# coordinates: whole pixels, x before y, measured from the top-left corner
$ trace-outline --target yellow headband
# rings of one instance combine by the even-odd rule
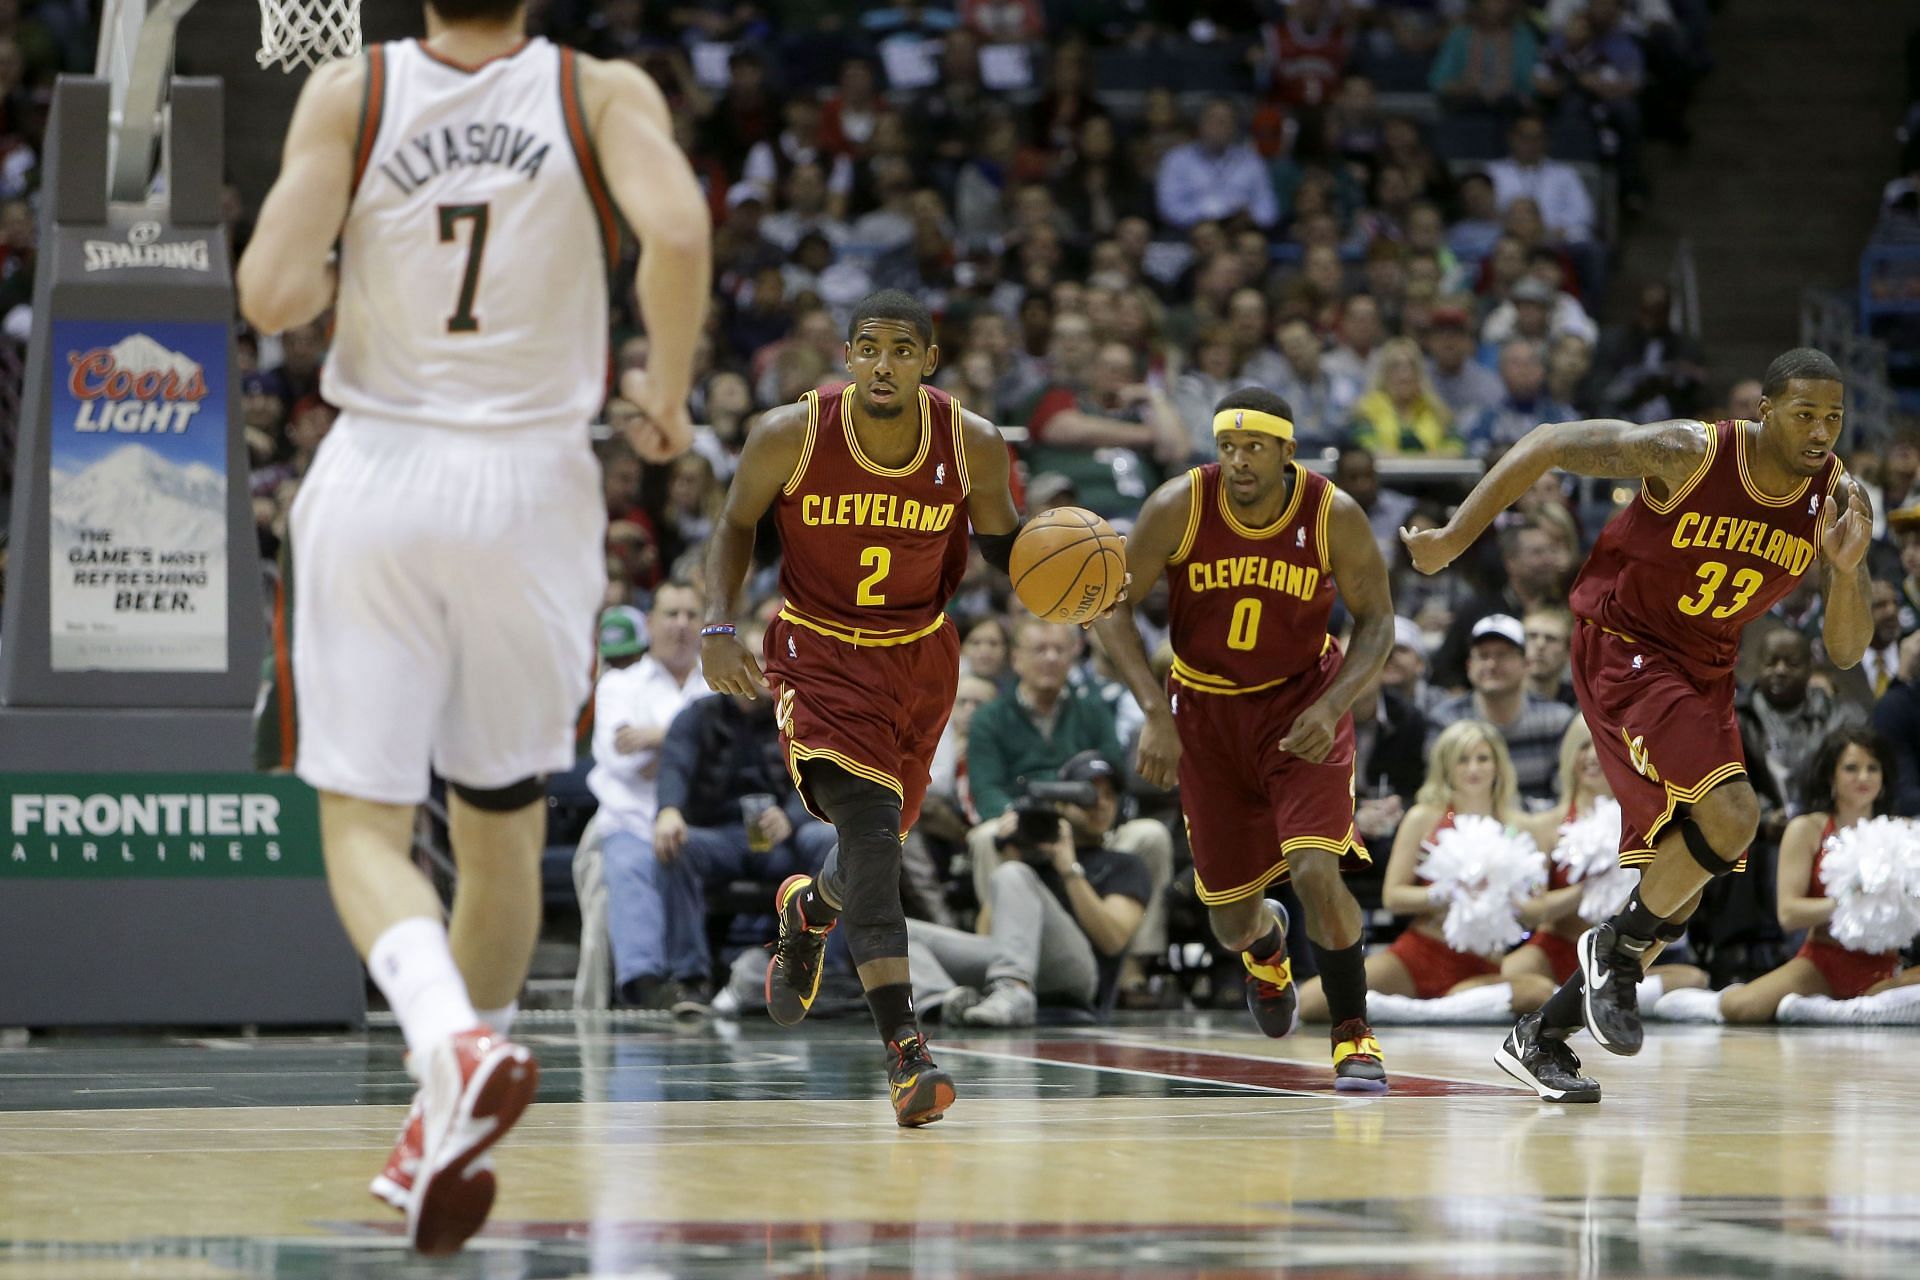
[[[1216,435],[1229,430],[1248,430],[1270,435],[1283,440],[1292,440],[1294,436],[1294,424],[1287,419],[1260,410],[1235,408],[1222,410],[1215,414],[1212,421],[1212,431]]]

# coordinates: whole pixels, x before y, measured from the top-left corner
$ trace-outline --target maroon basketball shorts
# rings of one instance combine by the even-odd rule
[[[1622,809],[1621,865],[1645,866],[1680,805],[1697,802],[1718,784],[1747,774],[1734,705],[1735,683],[1732,675],[1699,682],[1652,644],[1628,639],[1582,619],[1572,638],[1572,678],[1603,770]]]
[[[901,798],[903,834],[916,822],[928,783],[932,758],[952,709],[958,677],[959,641],[950,623],[921,638],[901,644],[857,644],[814,630],[783,615],[771,622],[764,641],[765,673],[775,695],[781,748],[804,804],[815,816],[828,821],[803,780],[801,765],[808,760],[823,760],[891,790]]]
[[[1370,859],[1354,828],[1354,732],[1350,714],[1339,719],[1333,748],[1322,762],[1312,763],[1277,748],[1298,714],[1321,694],[1339,669],[1340,651],[1329,645],[1317,668],[1272,689],[1240,694],[1200,691],[1170,679],[1168,689],[1183,750],[1179,771],[1180,796],[1196,871],[1196,889],[1203,904],[1218,905],[1249,898],[1288,878],[1290,852],[1321,849],[1339,856],[1348,869]]]

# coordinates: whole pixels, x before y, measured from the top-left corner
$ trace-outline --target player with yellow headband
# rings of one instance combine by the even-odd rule
[[[1180,785],[1200,896],[1220,943],[1243,954],[1250,1009],[1265,1034],[1284,1037],[1295,1024],[1300,1001],[1288,958],[1286,912],[1267,895],[1291,877],[1332,1025],[1335,1088],[1347,1092],[1383,1092],[1387,1087],[1383,1056],[1367,1020],[1361,909],[1341,878],[1341,867],[1369,860],[1353,824],[1354,732],[1349,707],[1390,655],[1394,626],[1388,572],[1363,510],[1330,482],[1295,463],[1293,412],[1285,399],[1259,388],[1242,388],[1218,402],[1212,424],[1218,459],[1166,482],[1149,497],[1127,541],[1127,562],[1136,599],[1168,574],[1173,670],[1164,689],[1155,682],[1130,606],[1124,603],[1093,629],[1148,716],[1139,744],[1137,771],[1156,786]],[[1345,656],[1326,630],[1337,586],[1355,625]]]

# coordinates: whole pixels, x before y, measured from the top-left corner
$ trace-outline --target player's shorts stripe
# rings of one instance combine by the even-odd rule
[[[570,142],[589,197],[594,207],[596,222],[600,230],[605,259],[610,268],[617,260],[619,240],[618,223],[604,182],[600,165],[586,122],[583,96],[577,72],[577,59],[574,49],[560,48],[560,86],[561,104]]]
[[[789,605],[781,609],[778,615],[781,619],[842,642],[861,647],[889,647],[916,642],[933,634],[948,622],[947,616],[943,613],[921,629],[910,631],[870,631],[843,627],[833,623],[808,617],[795,610]]]
[[[1182,564],[1189,555],[1199,528],[1202,510],[1202,470],[1196,467],[1189,470],[1188,477],[1190,483],[1189,510],[1186,526],[1181,540],[1170,559],[1171,564]]]
[[[792,496],[805,476],[816,442],[820,412],[820,403],[818,391],[810,390],[803,395],[801,402],[807,405],[808,414],[805,436],[802,452],[792,473],[783,487],[783,495]]]
[[[1667,795],[1667,803],[1662,813],[1654,822],[1645,837],[1649,845],[1657,844],[1661,835],[1670,823],[1679,803],[1696,803],[1715,787],[1735,777],[1743,776],[1748,772],[1743,762],[1732,761],[1724,763],[1711,770],[1698,782],[1689,787],[1680,787],[1667,780],[1662,783]]]
[[[1311,849],[1327,851],[1341,857],[1354,854],[1371,863],[1366,850],[1355,841],[1353,832],[1350,828],[1343,842],[1315,837],[1296,837],[1283,842],[1279,860],[1253,880],[1234,888],[1216,891],[1208,889],[1200,880],[1196,870],[1195,883],[1196,894],[1203,904],[1213,906],[1244,900],[1289,877],[1291,872],[1287,851],[1291,849]]]
[[[804,762],[814,759],[826,760],[852,774],[885,787],[901,798],[904,805],[904,789],[897,779],[879,768],[865,764],[841,753],[827,748],[811,749],[790,738],[788,742],[787,763],[791,777],[805,809],[820,821],[831,823],[831,818],[815,810],[809,801],[803,779],[801,767]],[[904,842],[907,833],[901,832],[898,837]]]
[[[1710,469],[1717,453],[1719,431],[1711,424],[1703,424],[1706,428],[1707,450],[1700,462],[1686,480],[1664,500],[1655,500],[1643,481],[1640,499],[1656,514],[1670,514],[1704,478]]]
[[[964,500],[970,493],[970,476],[967,465],[961,404],[957,396],[950,398],[950,412],[954,459],[961,489],[961,495]]]
[[[291,585],[284,574],[275,584],[272,638],[278,699],[279,745],[277,768],[292,769],[295,763],[297,736],[296,699],[290,636]],[[290,555],[282,562],[290,569]]]
[[[368,67],[363,87],[356,152],[351,191],[357,191],[369,163],[379,131],[383,110],[386,75],[384,44],[374,44],[367,48]]]

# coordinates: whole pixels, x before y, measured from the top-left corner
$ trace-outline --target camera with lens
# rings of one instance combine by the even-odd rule
[[[1011,807],[1016,816],[1016,826],[1012,833],[997,840],[998,848],[1015,848],[1024,859],[1034,860],[1044,857],[1039,850],[1057,839],[1064,805],[1073,805],[1090,810],[1098,803],[1098,790],[1091,781],[1055,781],[1027,781]]]

